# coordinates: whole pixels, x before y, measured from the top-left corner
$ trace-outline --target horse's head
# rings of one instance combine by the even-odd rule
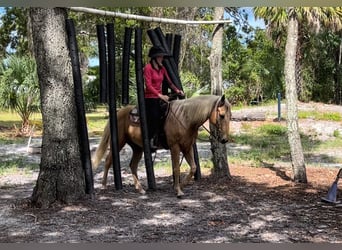
[[[226,99],[224,95],[216,102],[216,103],[211,113],[210,118],[210,123],[211,123],[217,128],[217,132],[216,137],[221,143],[226,143],[228,142],[229,134],[229,124],[231,117],[231,107],[230,103]]]

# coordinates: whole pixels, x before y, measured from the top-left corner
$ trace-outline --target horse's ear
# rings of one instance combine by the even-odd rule
[[[225,95],[223,94],[218,104],[219,107],[223,106],[225,103]]]

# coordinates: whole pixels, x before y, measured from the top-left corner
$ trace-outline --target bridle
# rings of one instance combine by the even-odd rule
[[[218,105],[220,101],[220,97],[217,102],[216,101],[214,108],[213,106],[213,110],[215,107],[216,111],[216,121],[215,126],[217,130],[221,131],[221,126],[219,121],[219,117],[220,117],[218,109]],[[213,138],[214,139],[217,141],[219,141],[219,140],[218,136],[217,136],[208,129],[203,125],[200,126],[205,129],[208,133],[209,135],[209,139]]]

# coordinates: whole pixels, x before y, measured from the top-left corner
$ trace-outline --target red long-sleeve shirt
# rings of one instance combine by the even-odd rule
[[[154,69],[151,64],[152,63],[148,63],[144,68],[145,89],[145,98],[159,98],[159,96],[158,95],[162,93],[162,84],[164,77],[165,76],[169,84],[169,85],[175,92],[179,92],[178,88],[174,85],[169,77],[165,67],[161,67],[160,69]]]

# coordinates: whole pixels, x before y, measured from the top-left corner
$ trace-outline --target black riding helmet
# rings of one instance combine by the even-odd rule
[[[154,46],[152,47],[151,47],[149,52],[148,55],[150,58],[154,58],[160,56],[166,56],[168,55],[162,47],[158,47]]]

